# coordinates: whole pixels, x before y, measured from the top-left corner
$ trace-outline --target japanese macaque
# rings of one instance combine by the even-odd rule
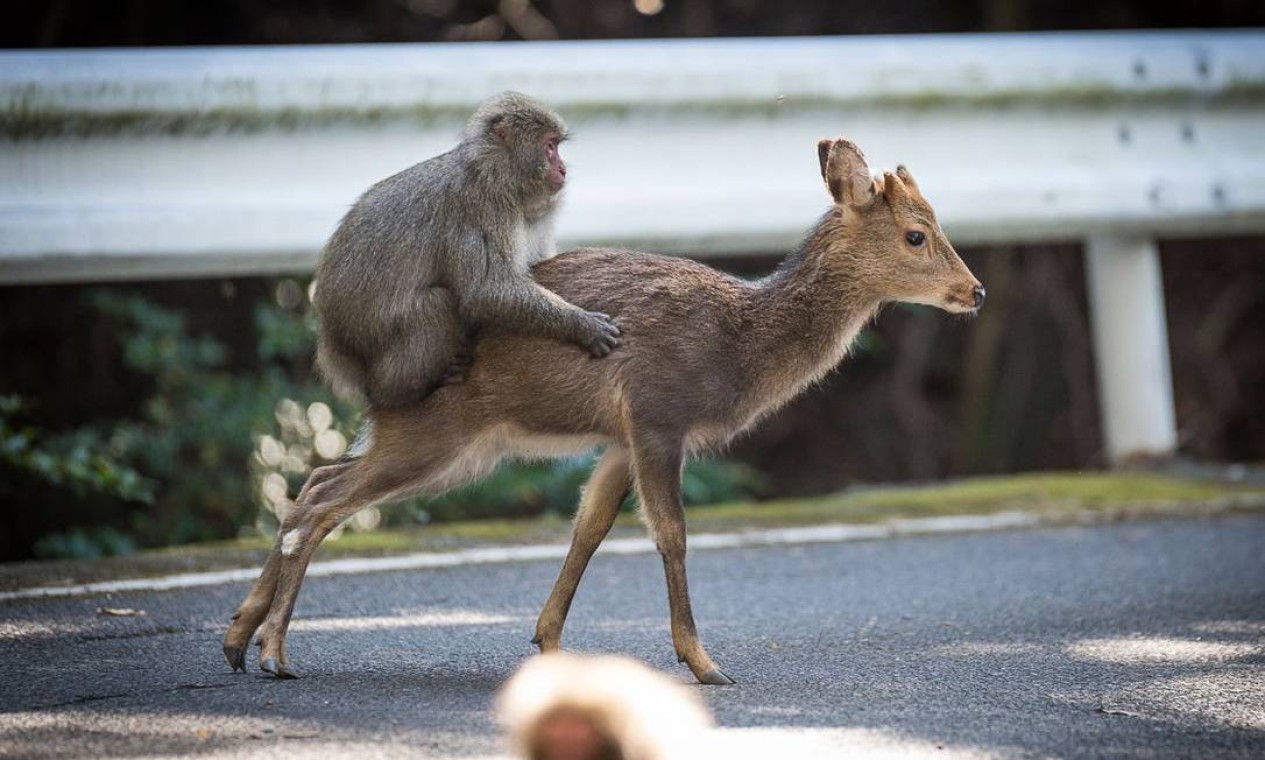
[[[327,244],[317,270],[318,367],[340,395],[366,398],[374,408],[402,407],[419,402],[440,385],[463,378],[472,333],[487,329],[549,337],[577,344],[598,358],[619,346],[620,330],[606,314],[578,308],[533,281],[530,266],[555,254],[554,219],[567,171],[558,149],[567,132],[562,118],[542,104],[519,93],[506,92],[483,102],[471,117],[456,148],[374,184],[350,209]]]
[[[552,653],[534,658],[522,666],[501,691],[497,709],[518,757],[534,760],[669,760],[677,758],[694,760],[709,755],[712,719],[698,694],[676,681],[629,658]]]

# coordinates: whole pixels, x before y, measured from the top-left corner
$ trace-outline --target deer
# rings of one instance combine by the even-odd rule
[[[300,675],[285,655],[287,632],[307,566],[321,541],[341,522],[365,507],[417,495],[436,495],[486,476],[503,459],[575,456],[605,446],[581,492],[568,554],[538,619],[532,641],[543,654],[560,650],[563,627],[582,576],[632,488],[664,568],[674,651],[701,684],[734,684],[710,656],[697,633],[686,576],[687,534],[681,491],[682,466],[689,456],[717,450],[829,373],[848,353],[859,332],[890,302],[926,304],[954,314],[976,314],[986,292],[953,248],[910,172],[902,165],[876,178],[856,144],[840,137],[817,143],[821,174],[833,203],[794,251],[767,277],[749,282],[685,258],[601,248],[577,248],[536,264],[532,275],[544,287],[581,308],[612,315],[623,332],[623,346],[599,361],[578,348],[546,338],[489,330],[477,336],[464,381],[441,387],[415,406],[367,410],[368,435],[341,460],[313,470],[284,519],[260,575],[233,616],[222,649],[232,669],[245,672],[248,644],[257,633],[260,669],[282,679]]]

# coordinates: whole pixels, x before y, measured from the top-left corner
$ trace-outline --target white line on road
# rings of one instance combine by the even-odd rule
[[[690,549],[702,550],[869,540],[904,536],[999,530],[1040,525],[1044,522],[1039,515],[1020,512],[1004,512],[995,514],[892,520],[881,524],[863,525],[843,524],[693,535],[688,538]],[[310,577],[456,567],[470,565],[563,559],[569,547],[564,544],[548,545],[477,548],[438,553],[418,553],[394,557],[354,558],[313,562],[306,574]],[[160,591],[252,581],[260,574],[257,568],[179,574],[160,577],[97,582],[78,585],[27,588],[0,593],[0,601],[36,598],[70,597],[140,591]],[[649,554],[657,551],[650,539],[614,539],[604,542],[598,553],[621,555]]]

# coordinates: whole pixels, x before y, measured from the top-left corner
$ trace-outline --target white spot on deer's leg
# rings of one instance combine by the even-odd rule
[[[300,529],[294,529],[284,534],[281,543],[281,552],[283,556],[291,556],[299,549],[302,539],[302,533]]]

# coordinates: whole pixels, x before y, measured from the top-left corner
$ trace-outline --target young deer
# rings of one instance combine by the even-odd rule
[[[604,444],[605,450],[583,490],[570,551],[538,621],[534,641],[543,652],[558,650],[565,619],[584,569],[609,530],[627,491],[636,486],[643,516],[665,565],[674,650],[701,683],[732,684],[708,654],[696,632],[686,580],[686,528],[680,492],[682,464],[690,453],[717,448],[796,395],[840,362],[860,330],[886,301],[930,304],[953,313],[972,313],[981,306],[985,292],[947,240],[911,175],[903,166],[876,181],[855,144],[842,139],[818,143],[822,175],[835,204],[815,226],[798,251],[763,281],[747,283],[690,260],[594,248],[575,250],[536,265],[536,281],[572,304],[617,317],[623,331],[623,347],[602,361],[594,361],[580,348],[546,338],[490,333],[480,335],[466,381],[443,387],[414,408],[369,410],[373,442],[362,455],[316,469],[302,489],[257,582],[235,614],[222,648],[231,666],[244,670],[250,636],[258,629],[261,669],[283,678],[296,676],[286,657],[285,638],[300,586],[313,552],[334,527],[365,506],[415,495],[440,493],[487,475],[501,458],[570,456]]]

